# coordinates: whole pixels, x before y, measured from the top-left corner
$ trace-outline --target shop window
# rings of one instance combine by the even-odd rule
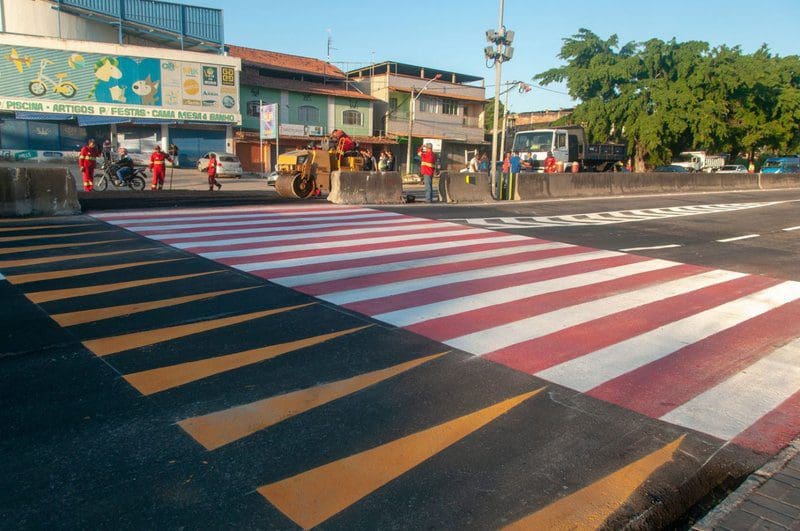
[[[313,125],[319,123],[319,110],[317,107],[306,105],[298,107],[298,123],[308,125]]]
[[[260,113],[259,111],[259,107],[261,103],[260,101],[247,101],[246,111],[247,115],[251,117],[259,117]]]
[[[361,112],[353,110],[347,110],[343,112],[342,121],[344,125],[363,126],[363,115]]]

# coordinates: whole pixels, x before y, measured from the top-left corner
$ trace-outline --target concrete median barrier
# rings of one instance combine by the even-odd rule
[[[800,187],[800,174],[795,174],[763,173],[759,175],[759,179],[760,187],[764,189],[797,188]]]
[[[398,172],[357,172],[335,171],[331,173],[331,190],[327,198],[330,202],[338,204],[385,204],[402,203],[402,178]]]
[[[439,179],[439,196],[442,201],[450,203],[477,203],[482,202],[486,203],[495,201],[491,192],[491,181],[489,175],[483,172],[477,173],[461,173],[441,172]]]
[[[17,168],[0,168],[0,217],[33,216],[50,216],[79,214],[81,210],[77,197],[75,182],[68,170],[61,168],[39,168],[25,167]]]

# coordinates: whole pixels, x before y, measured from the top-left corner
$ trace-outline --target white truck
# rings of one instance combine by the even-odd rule
[[[556,160],[564,163],[568,169],[573,162],[578,162],[580,166],[580,171],[612,171],[617,166],[623,165],[627,159],[627,145],[615,143],[595,144],[587,144],[585,130],[580,126],[560,126],[560,127],[536,129],[524,131],[517,131],[514,135],[512,150],[518,152],[522,155],[528,153],[533,162],[533,171],[544,172],[544,162],[548,152],[552,153]]]
[[[696,171],[711,172],[720,168],[726,164],[726,157],[723,155],[713,155],[709,154],[704,151],[687,151],[679,154],[671,164],[683,167],[690,171],[698,172]]]

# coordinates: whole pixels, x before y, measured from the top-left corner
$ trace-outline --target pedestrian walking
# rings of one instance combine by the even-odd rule
[[[172,158],[168,154],[163,152],[160,145],[156,144],[154,151],[151,155],[149,167],[153,174],[151,190],[162,190],[163,188],[165,177],[165,167],[166,161],[172,162]]]
[[[168,152],[172,160],[172,167],[179,167],[179,150],[178,146],[174,143],[169,144]]]
[[[426,202],[430,203],[433,202],[433,184],[432,184],[435,171],[436,160],[436,156],[433,150],[432,142],[424,145],[417,151],[421,161],[421,174],[422,174],[426,192]]]
[[[78,163],[82,173],[83,181],[84,191],[93,191],[93,187],[94,173],[97,159],[100,155],[100,152],[95,143],[94,139],[89,139],[86,145],[82,147],[79,154]]]
[[[213,191],[215,185],[218,190],[223,186],[218,182],[216,178],[217,172],[217,161],[216,156],[213,152],[209,154],[208,173],[208,179],[209,191]]]

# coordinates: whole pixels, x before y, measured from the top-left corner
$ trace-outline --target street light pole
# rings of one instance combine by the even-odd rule
[[[502,61],[495,59],[495,89],[492,140],[491,173],[492,190],[499,190],[497,174],[497,133],[499,117],[499,102],[501,78],[501,67]],[[501,35],[504,33],[503,24],[504,0],[499,0],[499,20],[497,33]],[[495,197],[499,197],[499,193],[495,192]],[[498,42],[498,53],[501,45]]]
[[[415,102],[431,83],[441,78],[441,74],[436,74],[434,77],[427,81],[425,85],[415,94],[415,88],[411,87],[411,95],[409,101],[409,117],[408,140],[406,163],[406,174],[410,174],[411,162],[412,138],[415,107]]]

